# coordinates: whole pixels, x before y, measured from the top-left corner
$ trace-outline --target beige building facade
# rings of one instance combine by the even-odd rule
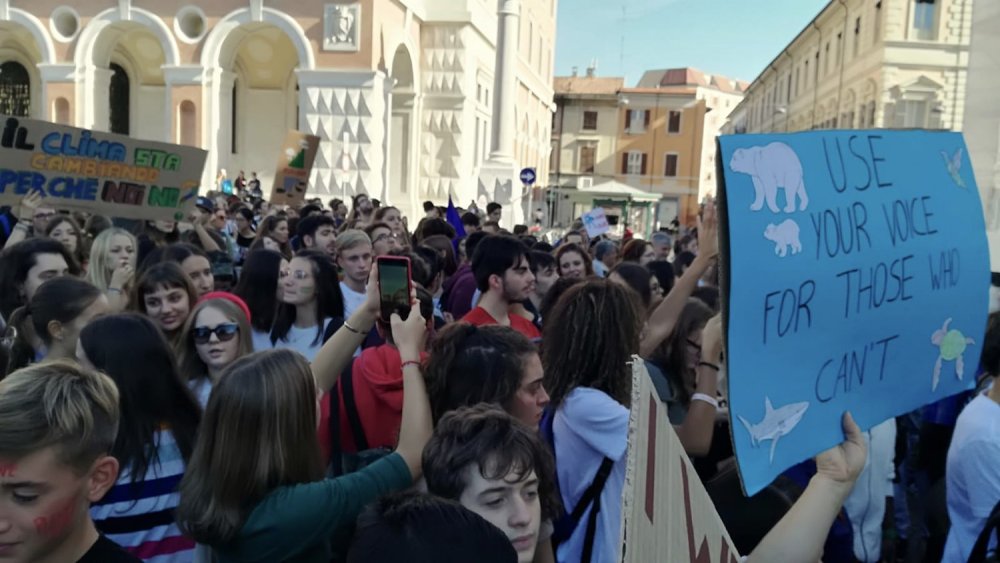
[[[133,137],[199,146],[210,152],[203,180],[206,190],[213,185],[217,170],[257,172],[268,187],[286,130],[295,129],[315,134],[322,139],[310,185],[310,193],[327,199],[362,192],[394,204],[416,217],[422,200],[484,203],[500,196],[477,182],[480,167],[495,145],[498,129],[509,130],[517,163],[547,173],[553,88],[556,0],[497,1],[493,0],[362,0],[345,2],[225,0],[194,4],[184,0],[134,1],[0,0],[0,111],[94,129],[126,133]],[[498,49],[509,43],[517,59],[508,74],[497,76]],[[512,111],[494,112],[498,85],[516,93]],[[500,26],[501,10],[506,10],[508,25]]]
[[[813,129],[893,127],[900,128],[962,129],[973,6],[973,0],[831,0],[823,9],[755,79],[725,128],[726,132],[743,133],[797,131]]]

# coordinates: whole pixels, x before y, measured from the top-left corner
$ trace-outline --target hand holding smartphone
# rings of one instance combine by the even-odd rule
[[[376,259],[378,267],[378,279],[380,303],[380,318],[388,323],[393,312],[398,313],[403,320],[407,320],[410,310],[410,296],[412,292],[412,280],[410,260],[406,257],[388,256],[381,256]]]

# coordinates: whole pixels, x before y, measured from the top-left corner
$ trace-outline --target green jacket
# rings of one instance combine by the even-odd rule
[[[333,557],[334,552],[345,553],[350,543],[357,517],[364,507],[384,494],[412,487],[412,477],[400,454],[393,453],[355,473],[333,479],[279,488],[267,495],[252,511],[237,538],[227,544],[212,546],[217,563],[273,563],[284,562],[307,563],[328,563]]]

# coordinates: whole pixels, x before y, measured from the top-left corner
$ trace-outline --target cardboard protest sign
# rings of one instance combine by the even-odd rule
[[[738,135],[719,138],[721,233],[732,437],[744,487],[750,495],[760,490],[785,469],[842,441],[841,414],[849,409],[863,429],[961,391],[974,385],[986,321],[990,278],[985,224],[980,200],[962,135],[948,132],[875,130],[871,131],[825,131],[779,135]]]
[[[644,363],[637,358],[633,366],[632,400],[623,511],[623,563],[667,562],[716,563],[736,563],[739,555],[668,418],[666,406],[659,401]]]
[[[320,137],[294,131],[288,131],[279,156],[276,173],[270,200],[272,204],[295,206],[299,205],[305,199],[310,173],[319,148]]]
[[[207,153],[197,148],[135,139],[122,135],[94,131],[18,117],[0,116],[0,205],[16,206],[30,190],[41,190],[45,196],[44,205],[58,209],[85,211],[114,217],[155,220],[183,220],[194,208]]]
[[[606,233],[611,229],[607,219],[605,211],[602,207],[598,207],[582,216],[582,220],[588,234],[588,237],[593,238]]]

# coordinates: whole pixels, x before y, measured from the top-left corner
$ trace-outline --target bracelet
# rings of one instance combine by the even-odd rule
[[[108,292],[122,293],[122,289],[118,288],[110,287],[108,288]]]
[[[416,360],[411,360],[407,361],[403,361],[401,365],[401,369],[405,369],[408,365],[413,365],[415,366],[419,369],[421,366],[421,362]]]
[[[364,335],[368,333],[364,332],[363,332],[353,327],[349,324],[347,320],[346,319],[343,323],[343,327],[347,328],[350,331],[354,333],[360,335]]]
[[[717,399],[703,393],[694,393],[691,397],[691,401],[701,401],[706,403],[712,406],[718,410],[719,406]]]
[[[31,222],[22,219],[14,226],[14,230],[20,228],[26,231],[30,230],[29,229],[27,222]]]
[[[698,367],[702,367],[702,366],[710,368],[716,371],[720,371],[720,367],[718,365],[714,364],[704,361],[700,361],[698,365]]]

